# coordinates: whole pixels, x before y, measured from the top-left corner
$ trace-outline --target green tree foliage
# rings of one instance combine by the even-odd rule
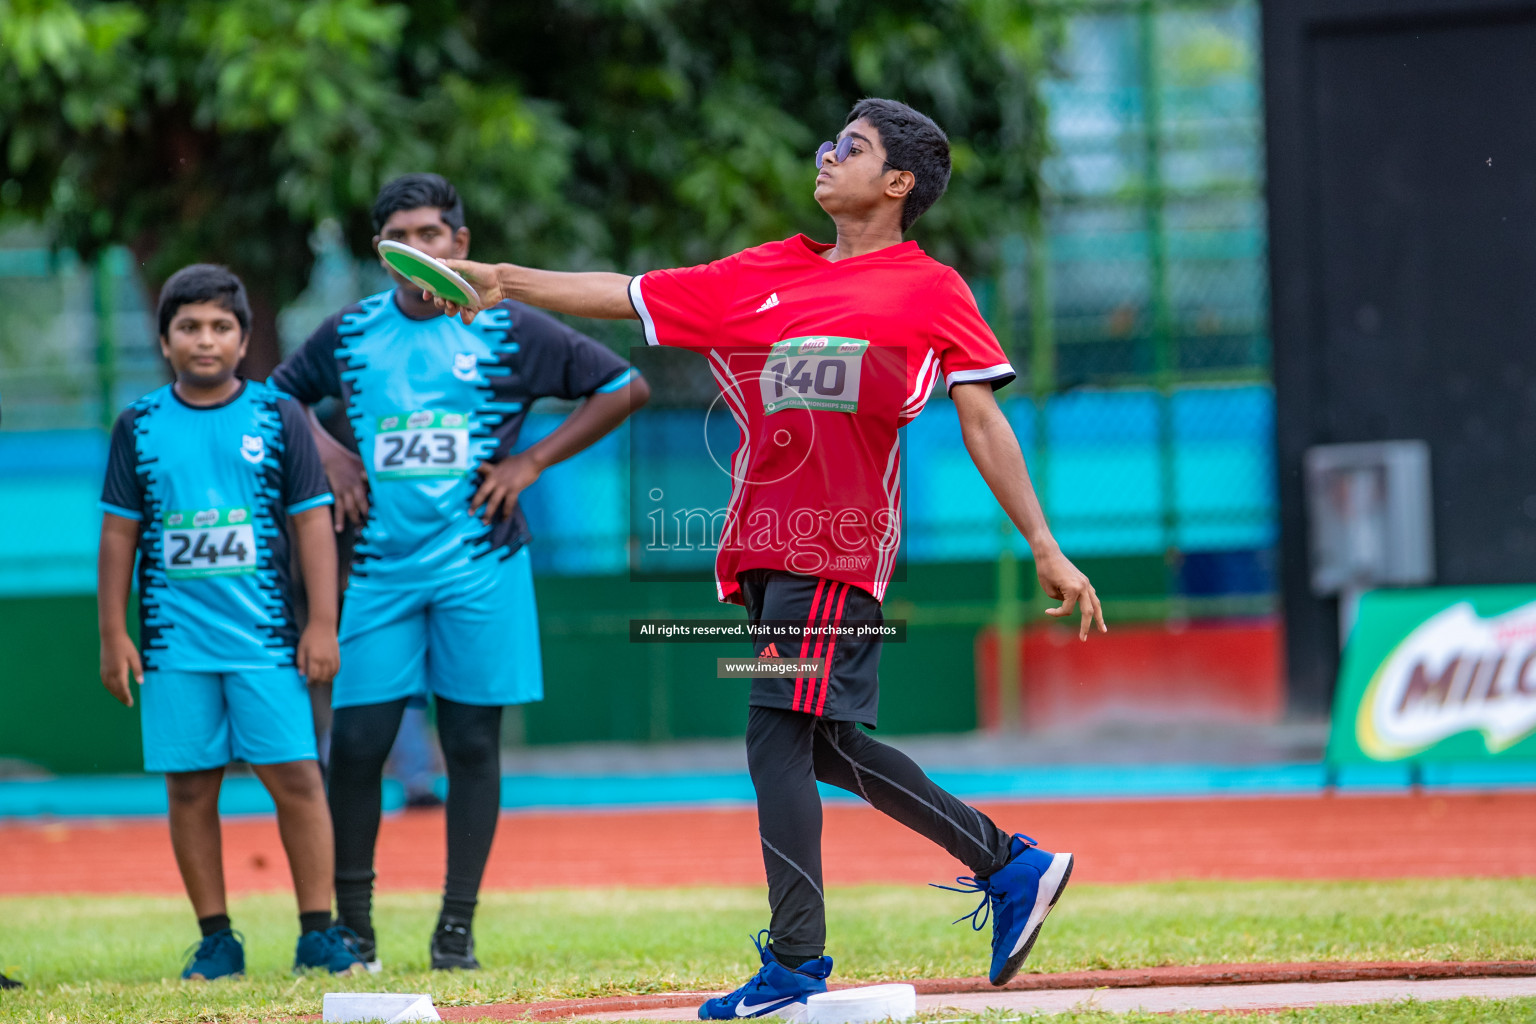
[[[915,236],[936,254],[974,272],[989,268],[998,236],[1017,225],[1040,194],[1039,170],[1046,146],[1045,115],[1038,85],[1050,68],[1062,21],[1036,4],[1011,0],[787,0],[773,3],[712,3],[705,0],[566,0],[552,4],[477,4],[477,48],[515,70],[532,94],[558,98],[564,118],[580,128],[570,198],[599,215],[607,236],[603,258],[638,267],[701,261],[798,230],[824,237],[828,226],[811,198],[813,149],[840,129],[851,103],[865,95],[892,96],[931,114],[953,136],[955,168],[949,194],[915,229]],[[440,4],[418,4],[417,16]]]
[[[251,370],[261,373],[276,359],[274,313],[304,287],[313,258],[307,240],[320,218],[338,217],[358,254],[367,252],[369,201],[383,179],[409,170],[436,169],[460,185],[480,254],[554,266],[636,269],[701,261],[796,230],[827,234],[810,196],[812,150],[839,129],[850,104],[862,95],[892,95],[931,113],[954,137],[956,170],[949,196],[919,224],[916,236],[935,254],[973,272],[990,266],[992,244],[1037,202],[1045,133],[1037,83],[1049,68],[1056,24],[1029,5],[1005,0],[812,0],[733,4],[693,0],[574,0],[380,3],[369,0],[172,0],[151,4],[73,0],[0,0],[0,201],[42,220],[55,241],[90,257],[106,243],[129,244],[153,284],[186,261],[225,261],[245,276],[259,314]]]

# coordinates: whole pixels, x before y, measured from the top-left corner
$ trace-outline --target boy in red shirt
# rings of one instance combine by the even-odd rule
[[[641,319],[648,344],[684,347],[705,355],[743,437],[729,467],[733,485],[716,566],[718,597],[745,606],[751,621],[804,623],[797,650],[760,638],[757,652],[820,659],[824,666],[808,677],[760,677],[752,682],[747,740],[772,912],[762,969],[742,987],[699,1008],[703,1019],[776,1015],[803,1020],[808,996],[825,990],[833,961],[826,955],[817,780],[844,788],[949,850],[974,872],[961,883],[984,896],[972,918],[978,929],[993,918],[991,983],[1002,986],[1017,973],[1072,871],[1072,854],[1044,852],[1028,836],[1006,834],[983,814],[935,786],[912,760],[857,728],[876,725],[878,642],[851,642],[830,627],[878,623],[900,538],[898,429],[918,414],[941,376],[956,406],[967,448],[995,496],[1030,544],[1042,589],[1062,604],[1046,611],[1061,618],[1080,610],[1080,638],[1106,626],[1091,582],[1062,554],[1045,521],[1015,436],[992,394],[1015,374],[960,276],[901,237],[946,189],[950,172],[949,140],[931,119],[895,100],[867,99],[854,106],[838,139],[818,151],[815,197],[837,226],[834,245],[800,236],[756,247],[704,266],[638,275],[550,272],[515,266],[449,261],[490,305],[507,297],[576,316]],[[476,311],[438,304],[469,319]]]

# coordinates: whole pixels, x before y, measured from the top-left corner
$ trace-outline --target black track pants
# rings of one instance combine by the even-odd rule
[[[374,878],[374,853],[380,820],[383,768],[399,727],[406,699],[339,709],[334,714],[328,786],[336,847],[336,895],[341,921],[365,936],[371,936],[371,901]],[[470,920],[498,822],[500,791],[499,741],[502,707],[463,704],[435,697],[438,731],[448,775],[447,822],[448,859],[443,902],[444,915]]]
[[[815,783],[819,780],[854,793],[885,814],[940,845],[980,876],[989,875],[1008,861],[1010,840],[988,817],[936,786],[907,755],[868,736],[852,722],[827,720],[802,712],[751,706],[747,730],[748,763],[757,796],[760,832],[772,913],[770,932],[773,949],[794,956],[821,956],[826,941],[821,861],[822,807]]]

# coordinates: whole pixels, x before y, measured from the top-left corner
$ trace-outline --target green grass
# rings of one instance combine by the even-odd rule
[[[294,978],[288,973],[296,929],[290,898],[275,895],[241,898],[230,908],[237,928],[247,937],[248,975],[244,980],[197,986],[178,982],[182,951],[198,937],[190,910],[182,899],[139,897],[0,898],[0,969],[29,983],[27,991],[0,996],[0,1021],[269,1021],[317,1012],[326,989],[430,991],[440,1005],[736,986],[758,966],[747,935],[763,925],[767,908],[760,888],[647,891],[581,890],[486,895],[477,919],[477,951],[489,968],[476,974],[435,975],[426,971],[426,943],[437,909],[431,894],[386,895],[377,916],[385,974],[361,979]],[[1536,879],[1401,881],[1369,883],[1198,883],[1072,888],[1048,924],[1029,966],[1034,971],[1261,961],[1536,959]],[[978,975],[987,967],[987,936],[948,922],[973,906],[960,896],[920,887],[834,889],[829,898],[830,949],[841,981]],[[1312,1016],[1262,1018],[1327,1021],[1536,1020],[1536,1003],[1433,1004],[1385,1010],[1319,1010]]]

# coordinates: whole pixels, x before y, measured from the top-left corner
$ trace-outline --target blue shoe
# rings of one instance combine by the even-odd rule
[[[188,950],[188,961],[181,976],[184,980],[212,980],[243,975],[245,963],[242,936],[227,928],[204,937],[200,943]]]
[[[751,980],[730,994],[708,1000],[699,1008],[698,1015],[701,1020],[728,1020],[772,1015],[797,1022],[806,1020],[807,997],[827,990],[826,979],[832,971],[833,962],[830,956],[820,957],[792,970],[779,963],[765,943],[766,929],[753,938],[763,965]]]
[[[297,972],[309,969],[324,968],[334,975],[345,975],[364,972],[367,968],[357,954],[351,940],[357,939],[352,931],[338,924],[323,931],[310,931],[301,935],[296,946],[293,969]]]
[[[1044,921],[1070,879],[1074,856],[1069,853],[1052,854],[1043,850],[1028,836],[1017,834],[1012,839],[1010,861],[988,877],[962,877],[955,879],[962,887],[935,886],[951,891],[983,893],[982,903],[970,914],[955,921],[970,919],[975,930],[982,930],[990,916],[993,924],[990,981],[994,986],[1003,986],[1016,975],[1031,951]]]

